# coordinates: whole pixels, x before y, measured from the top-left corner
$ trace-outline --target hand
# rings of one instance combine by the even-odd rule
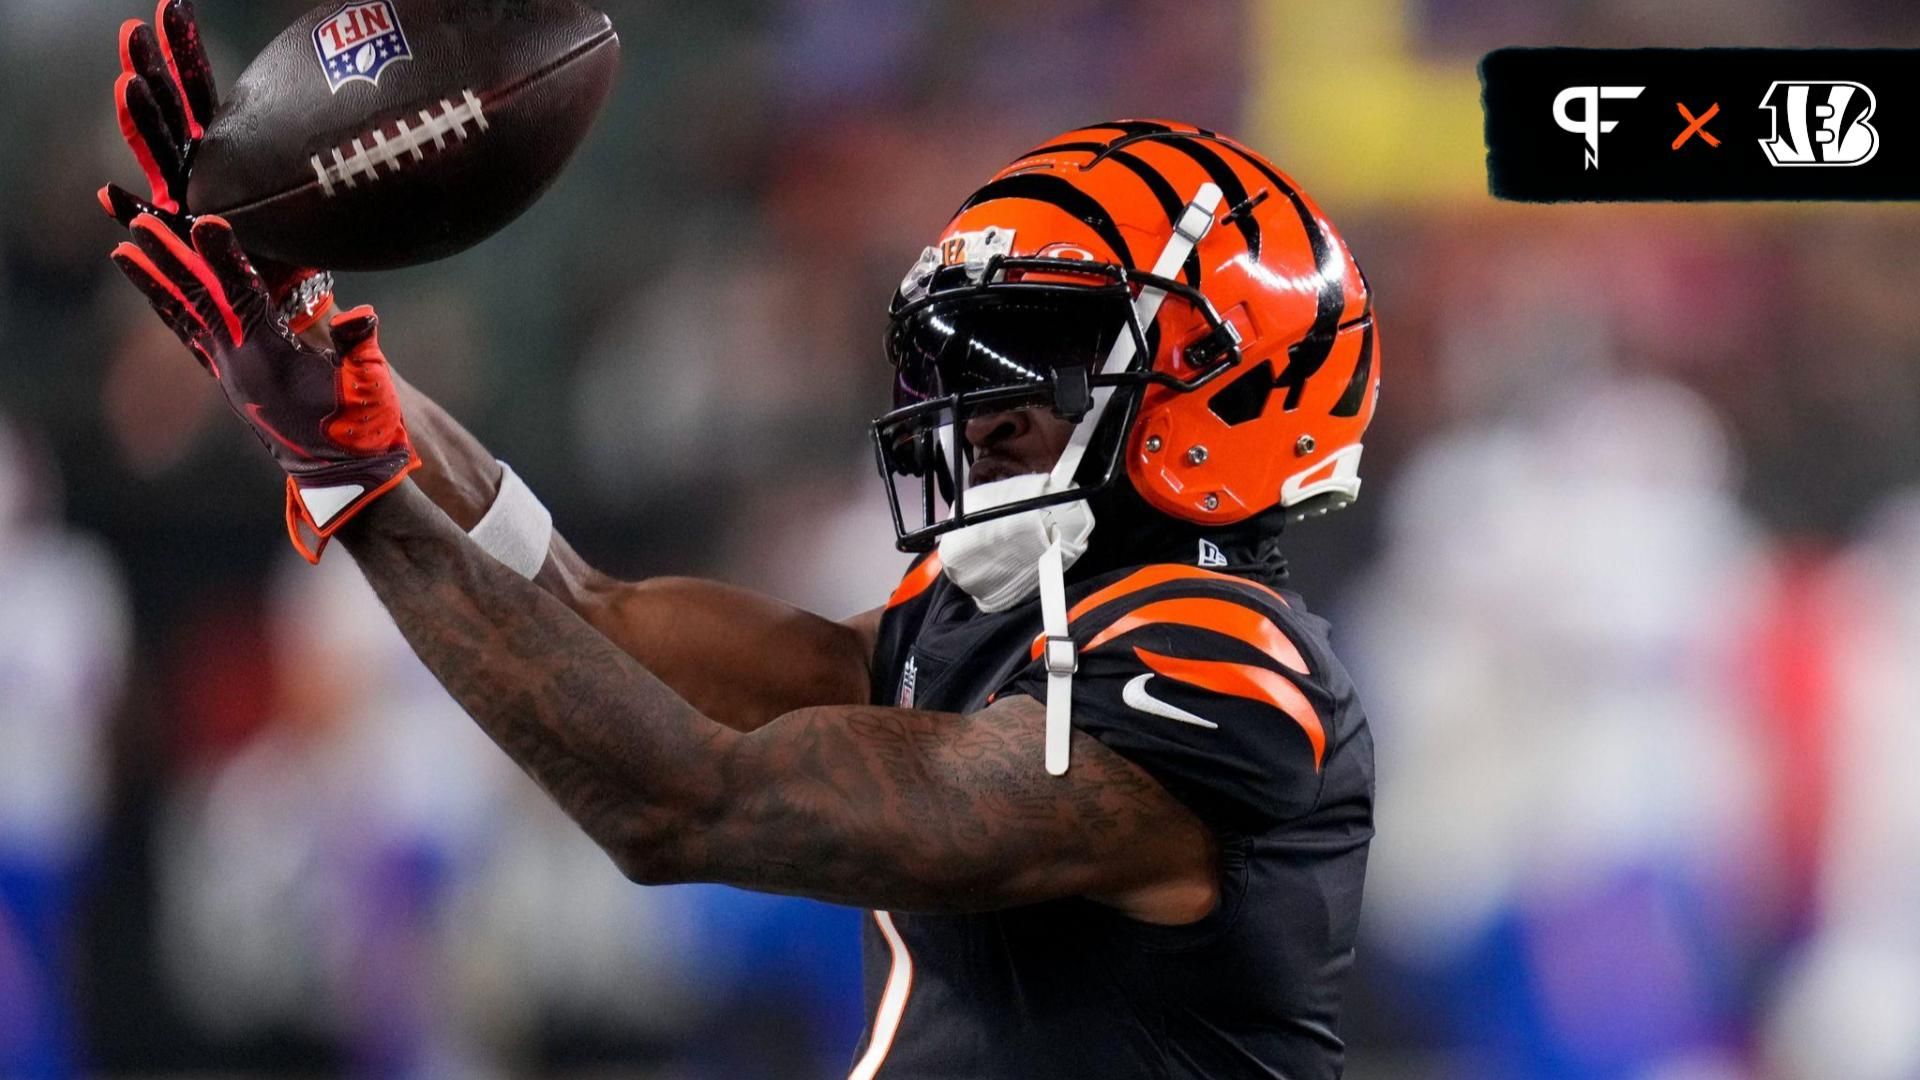
[[[406,430],[392,377],[377,340],[378,317],[369,306],[335,316],[330,326],[336,350],[319,350],[300,340],[273,308],[266,285],[246,257],[226,220],[201,216],[191,227],[191,248],[158,215],[140,214],[131,223],[132,240],[115,247],[111,258],[220,384],[231,409],[245,421],[287,474],[286,520],[294,547],[315,563],[329,538],[373,500],[392,489],[421,464]],[[318,538],[309,545],[302,527]]]
[[[146,200],[112,183],[97,194],[105,213],[128,228],[141,214],[157,217],[176,233],[188,234],[194,219],[185,202],[193,157],[219,105],[218,93],[189,0],[160,0],[152,26],[130,19],[120,27],[121,73],[114,88],[121,132],[148,180],[150,195]],[[318,322],[332,306],[332,277],[319,271],[264,262],[259,266],[272,296],[299,333]]]

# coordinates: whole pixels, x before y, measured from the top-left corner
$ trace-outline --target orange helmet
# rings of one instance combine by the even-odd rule
[[[1291,519],[1344,506],[1357,495],[1361,438],[1374,413],[1379,387],[1378,343],[1366,279],[1339,236],[1312,200],[1264,157],[1226,137],[1185,124],[1122,120],[1070,131],[1023,155],[972,195],[911,271],[892,304],[886,350],[895,369],[895,408],[872,426],[903,549],[925,549],[942,533],[974,522],[1090,496],[1124,475],[1149,506],[1174,518],[1204,526],[1235,524],[1283,506]],[[1075,436],[1085,456],[1067,466],[1072,482],[1038,497],[968,513],[964,487],[971,451],[960,433],[968,416],[1043,404],[1090,429]],[[909,477],[920,482],[918,526],[907,521],[901,489]]]

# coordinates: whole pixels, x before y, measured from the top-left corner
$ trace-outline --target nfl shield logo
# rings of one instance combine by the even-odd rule
[[[905,709],[914,708],[917,677],[917,655],[910,655],[902,673],[897,696],[897,707]]]
[[[363,0],[346,4],[316,27],[313,33],[313,41],[331,90],[336,93],[347,83],[358,80],[376,84],[387,65],[412,58],[410,48],[391,0]]]

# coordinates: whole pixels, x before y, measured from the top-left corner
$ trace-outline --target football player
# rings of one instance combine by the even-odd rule
[[[903,550],[922,553],[884,606],[840,624],[711,581],[612,581],[575,555],[524,483],[386,365],[370,308],[333,316],[329,341],[288,325],[328,303],[288,288],[312,274],[254,266],[218,217],[191,218],[176,196],[213,96],[182,4],[168,0],[151,28],[124,31],[123,124],[155,183],[151,198],[103,196],[131,233],[112,256],[185,342],[286,473],[289,528],[310,559],[334,536],[347,546],[421,659],[487,732],[639,883],[715,882],[872,908],[866,942],[871,1020],[852,1077],[1337,1077],[1341,983],[1351,962],[1371,823],[1371,743],[1363,714],[1320,620],[1280,584],[1282,526],[1351,502],[1379,383],[1378,343],[1365,278],[1318,207],[1266,159],[1229,138],[1182,124],[1130,120],[1071,131],[1023,155],[967,199],[894,296],[886,344],[897,404],[871,431]]]

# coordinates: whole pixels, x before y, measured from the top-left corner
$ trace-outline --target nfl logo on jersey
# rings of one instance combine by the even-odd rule
[[[917,655],[910,655],[902,673],[897,694],[897,707],[905,709],[914,708],[917,677]]]
[[[319,24],[313,32],[313,40],[332,92],[336,93],[347,83],[358,80],[377,84],[383,70],[391,64],[411,58],[410,47],[393,6],[388,0],[365,0],[347,4]]]

